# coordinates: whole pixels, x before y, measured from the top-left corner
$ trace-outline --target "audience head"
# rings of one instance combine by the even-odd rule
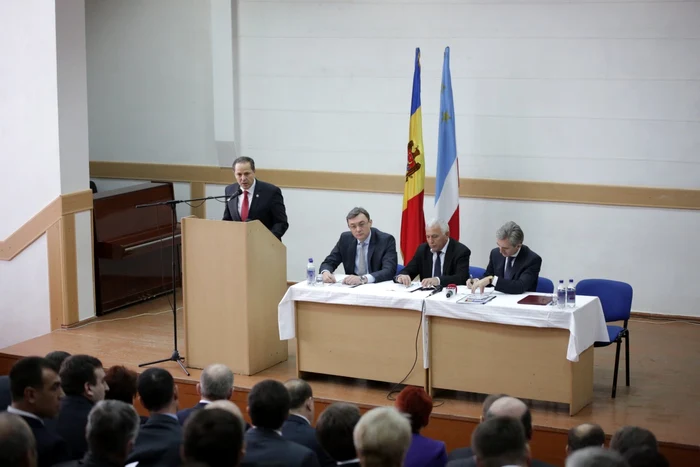
[[[209,401],[224,400],[230,399],[233,393],[234,374],[225,364],[213,364],[204,369],[200,377],[200,381],[197,387],[202,398]]]
[[[41,418],[52,418],[58,415],[60,408],[60,401],[63,396],[60,379],[51,362],[41,357],[26,357],[16,362],[10,371],[9,377],[11,390],[12,405],[16,408],[34,414]]]
[[[55,369],[57,373],[59,373],[63,362],[72,355],[68,352],[62,351],[52,351],[45,356],[46,359],[53,364]]]
[[[634,426],[626,426],[619,429],[613,436],[610,443],[610,449],[623,454],[627,451],[633,448],[646,446],[654,451],[658,450],[657,440],[653,433],[646,429]]]
[[[595,424],[585,423],[570,429],[568,433],[568,441],[566,450],[569,454],[577,450],[587,447],[602,447],[605,442],[605,434],[602,428]]]
[[[512,221],[509,221],[499,228],[496,233],[498,247],[501,254],[505,257],[509,257],[515,254],[520,248],[524,240],[524,234],[519,225]]]
[[[519,419],[509,416],[496,416],[488,419],[477,426],[472,436],[472,446],[478,465],[482,467],[499,467],[504,465],[521,466],[528,466],[530,456],[525,431]]]
[[[447,222],[441,219],[434,218],[426,222],[426,240],[432,252],[434,252],[442,250],[449,239],[449,226]]]
[[[493,394],[487,396],[484,401],[482,405],[482,414],[480,418],[480,422],[483,422],[486,418],[488,412],[492,404],[497,400],[503,397],[507,397],[507,394],[499,393]]]
[[[353,435],[355,447],[362,467],[401,467],[411,442],[411,426],[407,417],[394,408],[390,407],[379,407],[369,411],[362,416],[355,427]]]
[[[619,453],[599,447],[586,447],[575,452],[567,458],[565,466],[568,467],[629,467],[624,459]]]
[[[279,430],[288,416],[290,405],[290,399],[288,391],[282,383],[274,380],[264,380],[253,386],[248,396],[248,412],[252,422],[252,425],[258,428],[272,430]]]
[[[353,404],[345,403],[334,403],[325,409],[320,415],[316,424],[316,436],[323,449],[337,462],[341,462],[351,460],[357,458],[353,437],[353,430],[359,421],[361,416],[359,408]]]
[[[284,383],[290,397],[290,413],[304,416],[311,422],[313,422],[314,414],[314,405],[312,388],[307,382],[301,379],[291,379]]]
[[[134,445],[139,429],[140,419],[133,405],[117,400],[104,400],[98,402],[92,409],[89,414],[86,429],[86,437],[89,452],[101,459],[109,459],[120,465],[124,464]]]
[[[238,406],[230,400],[218,400],[210,403],[206,405],[204,409],[207,410],[219,409],[227,411],[237,417],[241,425],[242,432],[246,432],[246,423],[242,413]]]
[[[35,467],[37,464],[37,451],[35,438],[27,422],[19,416],[3,411],[0,415],[0,464],[4,467]]]
[[[231,467],[239,465],[244,453],[244,430],[241,425],[240,420],[236,415],[224,409],[207,407],[207,409],[194,412],[187,420],[184,427],[184,439],[182,447],[183,458],[187,462],[201,462],[209,467]]]
[[[66,396],[83,396],[94,403],[104,399],[106,393],[109,388],[105,380],[105,372],[101,362],[97,358],[87,355],[73,355],[65,360],[61,367],[60,373],[61,385]]]
[[[346,218],[347,224],[354,238],[361,242],[365,241],[371,232],[372,221],[367,210],[361,207],[355,207],[347,214]]]
[[[177,409],[177,403],[178,395],[174,380],[172,376],[168,371],[161,368],[149,368],[138,376],[138,391],[139,399],[144,407],[150,412],[155,412],[174,413]]]
[[[504,396],[494,401],[489,409],[488,408],[486,419],[502,416],[516,418],[521,421],[525,431],[525,435],[528,441],[532,438],[532,419],[530,411],[526,404],[520,400],[516,398],[508,396]]]
[[[398,410],[409,415],[411,423],[412,433],[419,433],[422,428],[428,425],[433,406],[433,399],[427,394],[423,388],[412,386],[406,386],[398,396],[395,405]]]
[[[624,459],[625,459],[630,467],[669,467],[669,462],[664,456],[655,450],[650,448],[647,445],[630,449],[623,454]]]
[[[105,374],[105,382],[109,388],[104,399],[114,400],[118,400],[132,405],[137,392],[137,386],[138,376],[136,372],[121,365],[110,367]]]

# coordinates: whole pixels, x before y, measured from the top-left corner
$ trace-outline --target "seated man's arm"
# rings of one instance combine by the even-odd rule
[[[343,260],[341,252],[341,245],[342,237],[340,238],[328,256],[324,260],[319,268],[319,273],[324,273],[322,272],[327,271],[332,274],[342,262]]]
[[[397,263],[398,263],[395,239],[392,235],[388,235],[387,241],[384,246],[384,250],[382,253],[381,266],[380,270],[369,275],[374,279],[369,282],[383,282],[391,279],[396,275]]]
[[[498,291],[509,294],[522,294],[530,290],[536,289],[536,287],[542,262],[542,258],[538,256],[532,261],[527,264],[517,279],[512,280],[508,280],[504,278],[499,278],[494,288]]]

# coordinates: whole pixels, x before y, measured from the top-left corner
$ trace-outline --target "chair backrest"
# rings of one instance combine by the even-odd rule
[[[536,292],[541,293],[554,293],[554,284],[550,279],[540,276],[537,283]]]
[[[398,265],[397,263],[396,274],[397,275],[404,269],[404,265],[403,265],[399,263]]]
[[[480,267],[474,266],[470,266],[469,269],[470,277],[475,278],[482,278],[485,273],[485,269]]]
[[[601,302],[606,322],[623,321],[627,321],[630,317],[633,292],[632,286],[624,282],[604,279],[587,279],[579,282],[576,286],[576,295],[598,296]]]

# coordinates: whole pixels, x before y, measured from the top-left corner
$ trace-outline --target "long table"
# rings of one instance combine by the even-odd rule
[[[516,302],[524,296],[498,294],[496,298],[483,305],[456,303],[468,290],[462,287],[456,297],[446,298],[444,292],[427,298],[428,292],[409,292],[401,285],[386,282],[350,288],[337,285],[310,285],[299,283],[289,288],[278,309],[280,336],[282,340],[297,338],[297,373],[310,372],[388,382],[422,386],[432,393],[437,388],[488,394],[502,391],[517,397],[569,404],[572,415],[591,402],[593,387],[593,342],[609,340],[601,305],[597,297],[577,297],[577,307],[562,310],[549,306],[520,305]]]

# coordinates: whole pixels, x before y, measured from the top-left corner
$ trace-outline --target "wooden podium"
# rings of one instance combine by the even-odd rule
[[[279,340],[278,325],[278,305],[286,291],[286,248],[259,220],[245,223],[202,219],[187,217],[182,220],[183,293],[186,358],[187,367],[202,368],[214,363],[224,363],[237,374],[252,375],[288,359],[288,342]]]

